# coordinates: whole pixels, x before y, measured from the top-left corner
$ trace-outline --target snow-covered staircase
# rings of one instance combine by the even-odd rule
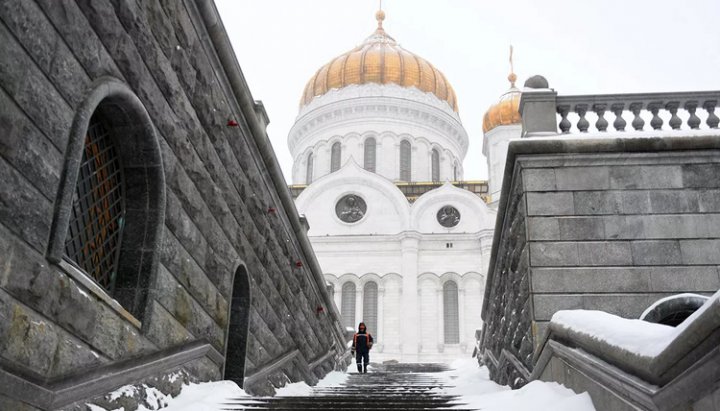
[[[432,374],[448,370],[444,364],[393,364],[391,365],[373,365],[367,374],[352,374],[344,384],[336,387],[315,387],[310,396],[274,397],[246,397],[228,401],[223,406],[223,410],[450,410],[463,410],[463,404],[457,401],[457,397],[442,394],[441,389],[446,387],[446,380]]]

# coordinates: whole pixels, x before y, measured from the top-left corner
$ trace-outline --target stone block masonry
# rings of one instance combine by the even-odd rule
[[[720,288],[720,212],[717,199],[720,195],[720,136],[667,138],[521,140],[510,145],[483,310],[484,327],[482,338],[483,356],[493,379],[501,383],[519,386],[527,382],[533,369],[533,355],[553,314],[559,310],[572,309],[600,310],[628,318],[637,318],[652,303],[665,296],[687,292],[711,294]]]
[[[345,343],[336,308],[327,294],[322,275],[266,135],[267,116],[250,94],[213,3],[207,0],[125,2],[120,0],[34,1],[11,0],[0,3],[0,379],[0,404],[15,409],[58,409],[91,400],[113,407],[102,395],[121,386],[165,379],[179,371],[187,381],[230,378],[255,393],[271,393],[278,383],[303,380],[309,383],[344,363]],[[123,228],[113,280],[114,287],[107,287],[64,253],[76,194],[81,192],[78,174],[82,156],[87,155],[88,125],[101,117],[120,161],[125,211],[117,224]],[[80,235],[84,250],[98,246]],[[100,198],[101,216],[112,211]],[[106,164],[95,170],[100,177]]]

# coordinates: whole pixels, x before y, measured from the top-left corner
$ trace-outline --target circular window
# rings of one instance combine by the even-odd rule
[[[336,214],[341,221],[348,223],[354,223],[362,219],[365,215],[367,210],[367,206],[364,200],[360,197],[356,195],[350,194],[342,197],[337,203],[335,207]]]
[[[451,228],[456,226],[459,222],[461,217],[459,211],[455,207],[448,205],[441,207],[437,214],[437,222],[444,227]]]

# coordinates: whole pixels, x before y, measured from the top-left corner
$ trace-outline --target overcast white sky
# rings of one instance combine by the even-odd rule
[[[543,74],[560,95],[658,91],[720,90],[720,0],[562,0],[550,1],[528,0],[383,0],[383,8],[387,14],[384,27],[403,47],[427,59],[445,74],[457,93],[461,118],[470,138],[470,149],[464,161],[465,179],[484,179],[487,175],[485,159],[482,155],[482,115],[508,87],[508,49],[511,42],[515,49],[515,65],[519,86],[531,75]],[[374,14],[379,5],[375,0],[215,0],[254,98],[263,101],[271,121],[268,132],[286,178],[290,182],[292,162],[287,146],[287,134],[297,115],[299,99],[308,79],[326,62],[362,42],[376,27]]]

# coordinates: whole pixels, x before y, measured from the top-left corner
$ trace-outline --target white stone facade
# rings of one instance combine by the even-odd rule
[[[360,321],[367,322],[369,332],[376,336],[376,345],[371,356],[372,361],[396,360],[405,362],[446,361],[471,354],[475,344],[475,331],[483,326],[480,315],[496,214],[478,195],[446,183],[422,195],[412,205],[395,182],[445,182],[463,180],[462,162],[468,150],[468,137],[458,115],[447,102],[430,93],[393,84],[366,83],[335,89],[316,97],[301,109],[288,137],[288,144],[294,160],[293,183],[308,185],[296,199],[299,212],[305,215],[310,226],[308,235],[346,325],[355,328]],[[375,141],[374,150],[366,144],[371,137]],[[352,195],[352,204],[345,202]]]
[[[489,255],[491,250],[495,213],[478,196],[447,183],[423,195],[412,205],[389,179],[363,169],[351,160],[338,171],[320,178],[303,191],[296,201],[300,213],[305,214],[310,225],[309,235],[328,283],[332,285],[336,305],[344,312],[342,287],[349,282],[355,284],[354,313],[347,325],[355,326],[365,319],[365,284],[373,281],[378,288],[376,329],[368,328],[379,338],[372,361],[393,360],[406,361],[444,361],[470,354],[474,348],[475,330],[481,328],[480,311]],[[457,341],[445,342],[444,286],[451,281],[457,286]],[[346,194],[356,195],[365,201],[367,209],[362,219],[354,223],[343,222],[336,214],[335,205]],[[438,209],[447,205],[455,207],[460,214],[460,222],[453,228],[443,227],[437,220]]]

